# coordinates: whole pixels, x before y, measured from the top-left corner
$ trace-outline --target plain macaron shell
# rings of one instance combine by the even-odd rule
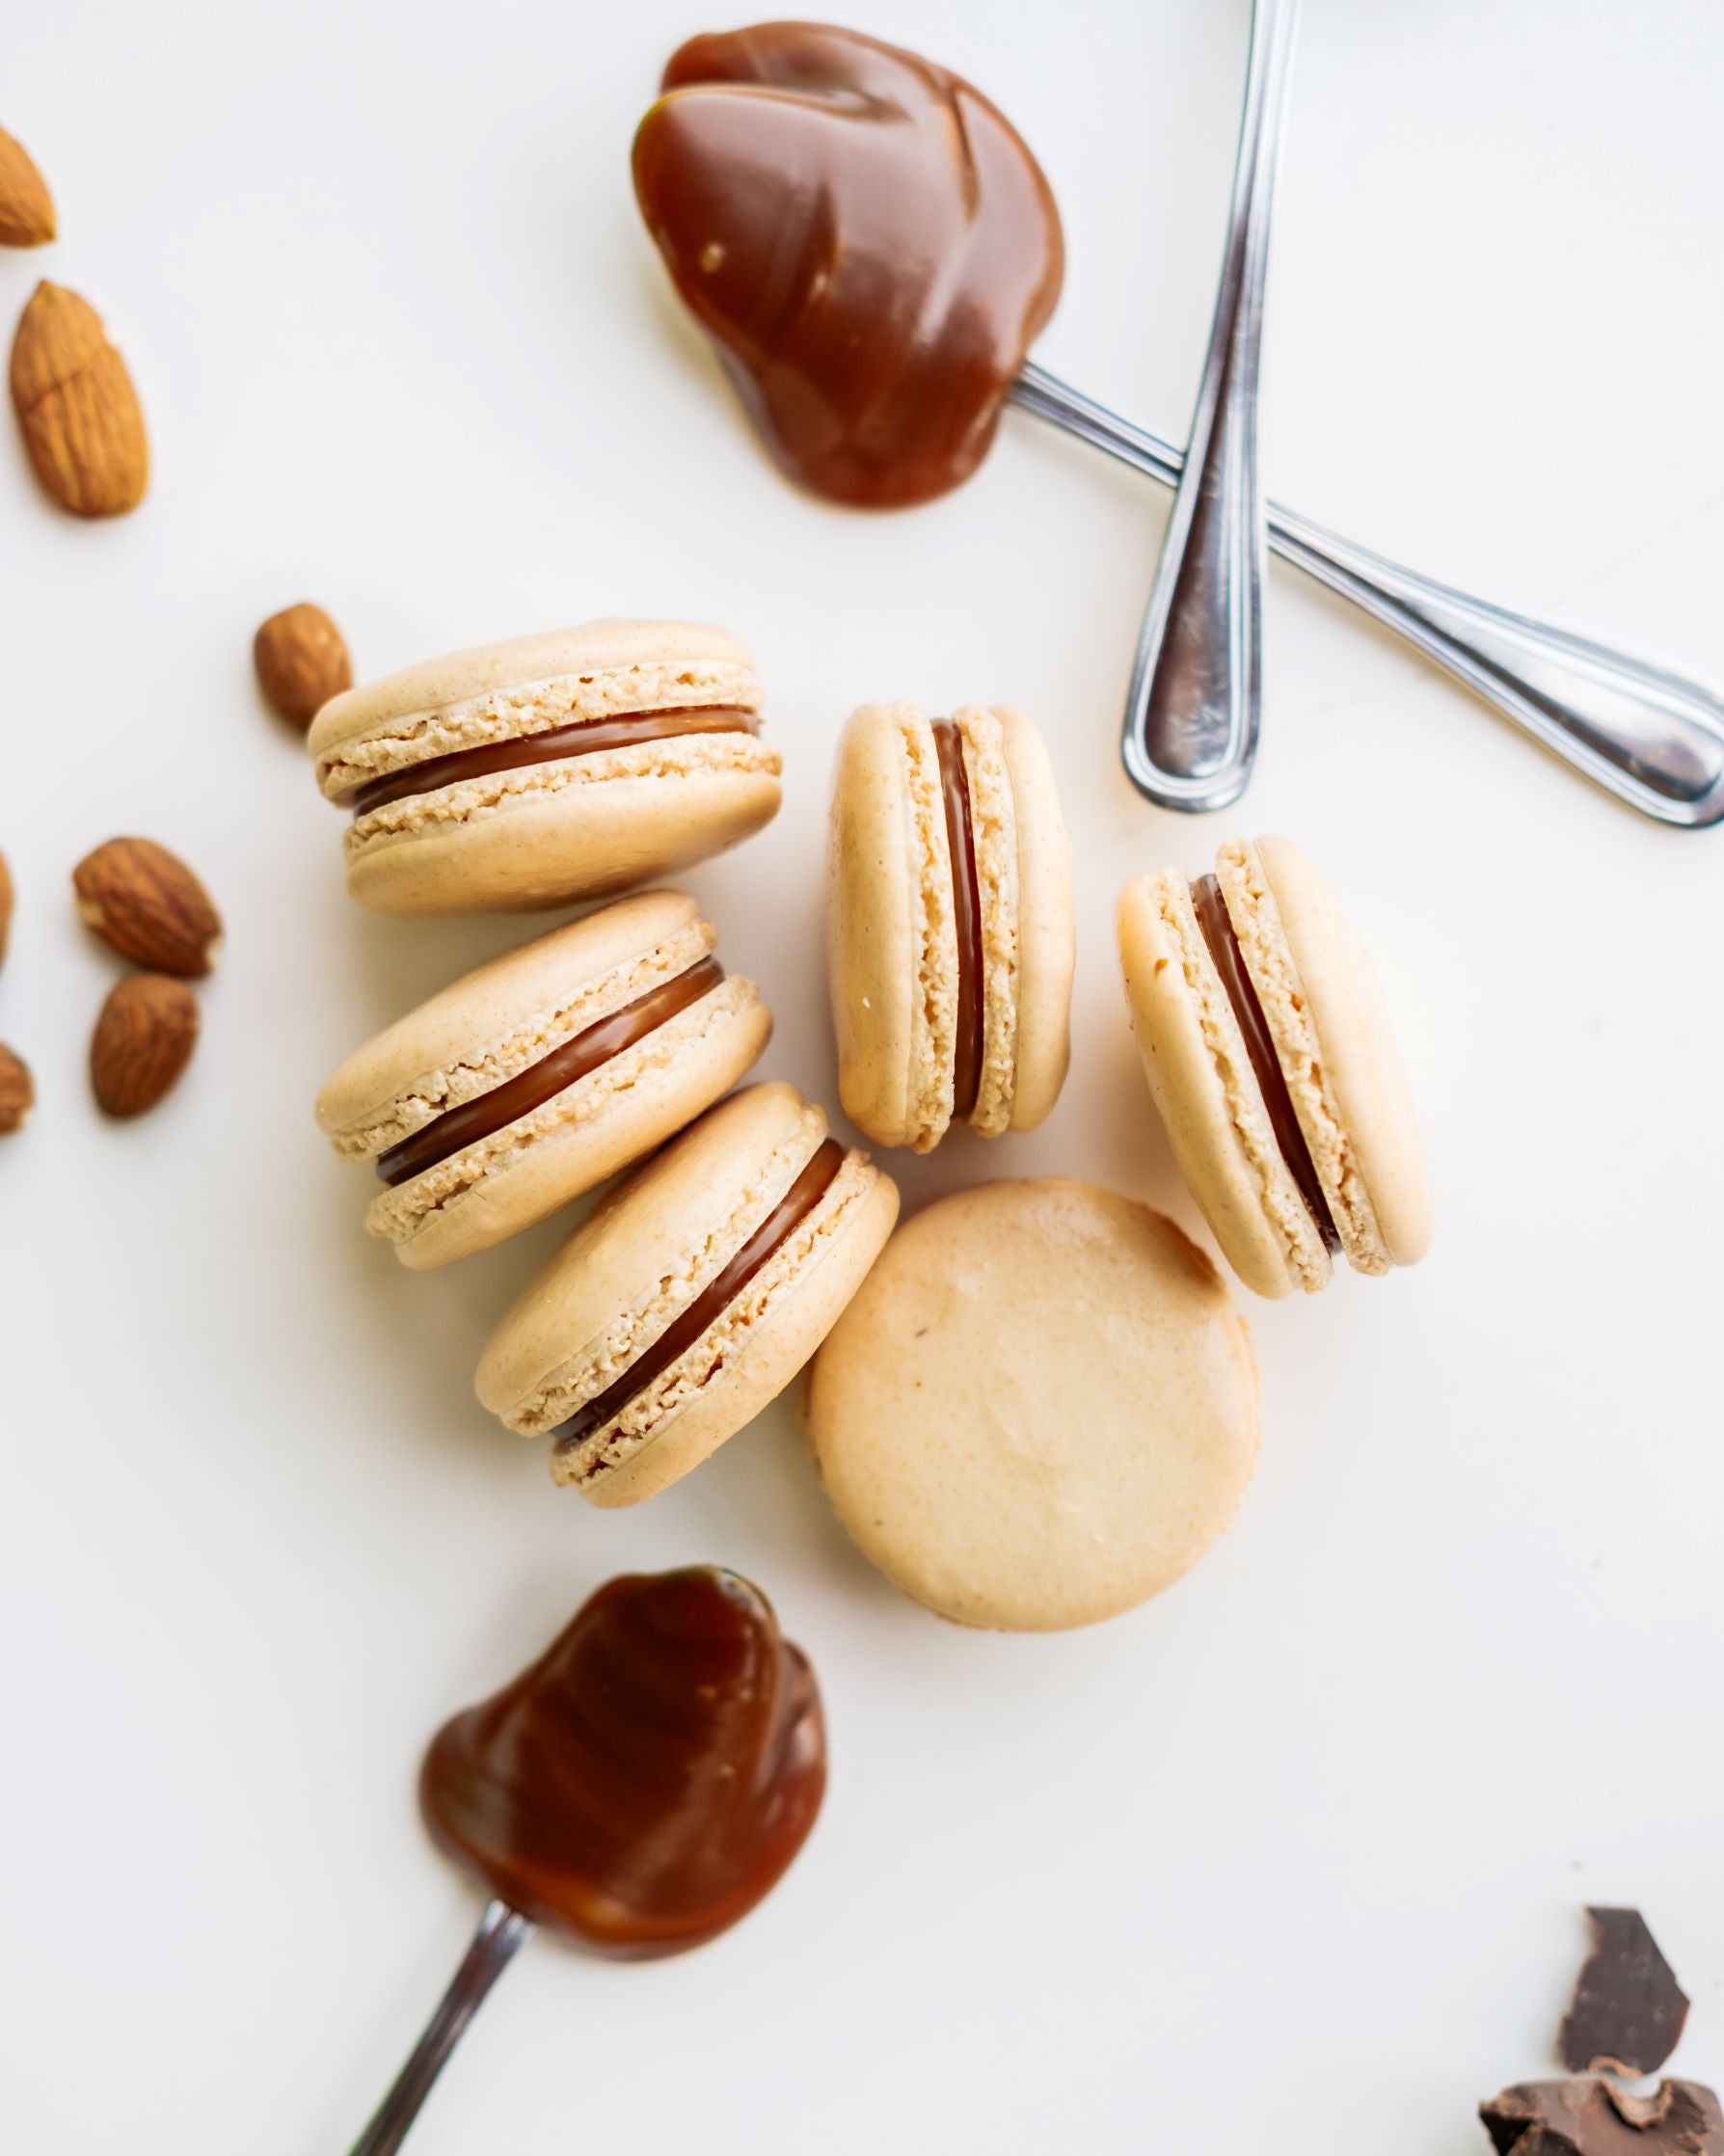
[[[861,707],[846,726],[834,777],[828,872],[828,956],[842,1099],[849,1115],[875,1144],[931,1149],[953,1121],[959,973],[952,860],[931,722],[917,706],[902,703]],[[1069,842],[1047,752],[1034,724],[1014,707],[960,707],[953,715],[964,761],[981,901],[983,1056],[980,1091],[970,1123],[985,1137],[1037,1126],[1057,1101],[1069,1060],[1069,1006],[1075,949]]]
[[[986,1183],[936,1201],[902,1227],[814,1361],[806,1416],[822,1476],[838,1516],[866,1556],[913,1600],[961,1625],[1021,1630],[1061,1630],[1104,1619],[1150,1598],[1184,1574],[1230,1522],[1251,1477],[1259,1442],[1258,1382],[1246,1328],[1213,1264],[1164,1216],[1104,1189],[1064,1179]]]
[[[349,823],[346,846],[349,890],[359,902],[385,913],[411,915],[533,909],[619,890],[724,850],[761,828],[778,811],[781,759],[766,741],[753,734],[696,732],[574,756],[467,779],[384,805]],[[723,629],[673,622],[606,620],[583,628],[480,647],[417,665],[337,696],[319,712],[307,741],[325,795],[345,805],[364,785],[430,760],[589,720],[713,704],[759,711],[759,687],[746,650]]]
[[[425,1003],[347,1060],[322,1090],[316,1109],[319,1125],[344,1158],[369,1162],[461,1107],[511,1081],[583,1031],[712,955],[716,936],[689,897],[660,890],[632,897],[549,932],[480,967]],[[718,985],[537,1108],[407,1181],[379,1190],[367,1214],[369,1231],[392,1242],[403,1264],[421,1271],[492,1246],[627,1166],[683,1128],[740,1079],[768,1044],[772,1019],[753,982],[728,975]]]
[[[1373,966],[1315,869],[1291,840],[1224,844],[1216,867],[1226,911],[1343,1251],[1356,1269],[1373,1274],[1416,1261],[1429,1245],[1432,1218],[1430,1188],[1414,1115]],[[1132,879],[1119,898],[1117,930],[1129,1008],[1148,1085],[1185,1179],[1231,1267],[1248,1286],[1266,1297],[1321,1289],[1331,1279],[1331,1260],[1280,1148],[1231,1005],[1199,930],[1186,876],[1169,869]]]
[[[607,1198],[500,1322],[482,1356],[475,1386],[481,1404],[522,1435],[548,1435],[612,1385],[713,1282],[776,1206],[828,1136],[825,1116],[786,1083],[753,1086],[719,1104]],[[761,1270],[665,1371],[632,1397],[572,1455],[553,1454],[553,1473],[601,1507],[632,1505],[680,1479],[756,1415],[804,1366],[875,1260],[898,1216],[897,1187],[860,1153],[849,1152],[815,1207]]]

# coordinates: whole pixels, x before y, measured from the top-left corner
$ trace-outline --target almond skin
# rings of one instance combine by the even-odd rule
[[[78,294],[43,281],[29,301],[15,334],[11,357],[11,392],[33,464],[44,488],[67,509],[89,518],[128,512],[144,498],[148,478],[148,438],[136,393],[121,355],[108,341],[100,318]]]
[[[190,979],[209,973],[221,936],[221,920],[199,878],[176,855],[147,838],[114,838],[86,856],[72,872],[78,910],[85,923],[121,956],[152,971]]]
[[[5,855],[0,852],[0,965],[4,962],[7,952],[14,903],[14,894],[13,882]]]
[[[28,1067],[10,1048],[0,1043],[0,1136],[13,1134],[20,1129],[34,1103],[34,1087]]]
[[[191,1058],[199,1035],[200,1015],[195,994],[183,981],[152,972],[127,976],[111,990],[98,1018],[91,1049],[91,1078],[97,1103],[110,1117],[133,1118],[155,1106],[175,1085]]]
[[[338,629],[324,610],[311,603],[300,602],[269,617],[258,629],[254,639],[254,659],[260,688],[275,712],[302,732],[307,730],[324,703],[352,686],[352,668],[347,647]]]
[[[34,161],[15,139],[0,128],[0,244],[23,248],[38,246],[53,240],[58,232],[52,198]]]

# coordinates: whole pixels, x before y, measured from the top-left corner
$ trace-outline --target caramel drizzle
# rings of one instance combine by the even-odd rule
[[[351,795],[356,820],[394,801],[496,773],[688,734],[759,733],[759,714],[734,705],[665,710],[579,722],[424,760],[373,780]]]
[[[1343,1249],[1254,986],[1247,969],[1217,876],[1206,874],[1190,886],[1194,909],[1211,957],[1234,1011],[1280,1150],[1332,1257]]]
[[[845,1152],[838,1141],[828,1138],[822,1142],[778,1203],[712,1281],[630,1365],[617,1380],[552,1432],[559,1454],[568,1454],[619,1414],[690,1348],[804,1222],[824,1196],[844,1164]]]
[[[724,969],[710,956],[588,1027],[510,1080],[468,1103],[448,1111],[378,1158],[377,1172],[385,1183],[396,1187],[525,1117],[674,1017],[724,982]]]

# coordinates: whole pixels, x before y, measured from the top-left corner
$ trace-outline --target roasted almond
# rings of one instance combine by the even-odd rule
[[[0,1043],[0,1136],[12,1134],[20,1128],[34,1103],[34,1089],[28,1066],[9,1048]]]
[[[0,963],[4,962],[7,952],[14,903],[13,886],[5,855],[0,852]]]
[[[145,495],[148,473],[148,441],[141,408],[122,358],[107,339],[100,318],[80,295],[43,281],[28,303],[14,337],[11,362],[11,390],[32,461],[44,488],[67,509],[90,518],[120,514],[134,508]]]
[[[324,610],[311,603],[300,602],[273,615],[258,628],[254,640],[254,660],[261,690],[276,713],[302,731],[307,730],[324,702],[352,686],[352,667],[347,648],[338,629]]]
[[[91,1051],[91,1078],[97,1103],[110,1116],[129,1118],[151,1109],[174,1086],[189,1062],[199,1035],[200,1015],[196,996],[184,981],[153,972],[124,977],[111,991],[98,1017]]]
[[[35,247],[55,239],[56,220],[52,198],[34,161],[15,139],[0,128],[0,244],[16,247]]]
[[[148,969],[189,978],[208,974],[221,939],[221,920],[195,873],[171,851],[148,839],[121,836],[97,848],[74,868],[73,880],[81,919],[121,955]]]

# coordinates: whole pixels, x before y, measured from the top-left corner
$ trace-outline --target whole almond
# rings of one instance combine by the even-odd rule
[[[258,628],[254,640],[254,661],[262,692],[277,714],[304,732],[324,703],[352,686],[352,667],[347,648],[338,629],[324,610],[310,602],[300,602],[273,615]]]
[[[32,461],[44,488],[65,507],[83,516],[99,517],[128,512],[144,498],[148,476],[148,442],[141,409],[122,358],[107,339],[100,317],[79,295],[44,281],[39,284],[21,317],[11,353],[11,390]]]
[[[175,1085],[190,1059],[198,1038],[200,1017],[196,997],[185,982],[154,972],[124,977],[111,991],[98,1017],[91,1051],[91,1077],[97,1103],[110,1116],[128,1118],[151,1109]]]
[[[0,244],[17,247],[34,247],[55,239],[57,228],[52,198],[34,161],[14,138],[0,128]]]
[[[29,1069],[10,1048],[0,1043],[0,1135],[10,1135],[20,1128],[34,1103],[34,1089]]]
[[[200,879],[176,855],[147,838],[122,837],[111,840],[85,857],[72,872],[78,910],[85,923],[122,956],[153,971],[190,978],[209,973],[221,938],[221,921]]]
[[[5,962],[14,903],[13,886],[5,855],[0,852],[0,963]]]

